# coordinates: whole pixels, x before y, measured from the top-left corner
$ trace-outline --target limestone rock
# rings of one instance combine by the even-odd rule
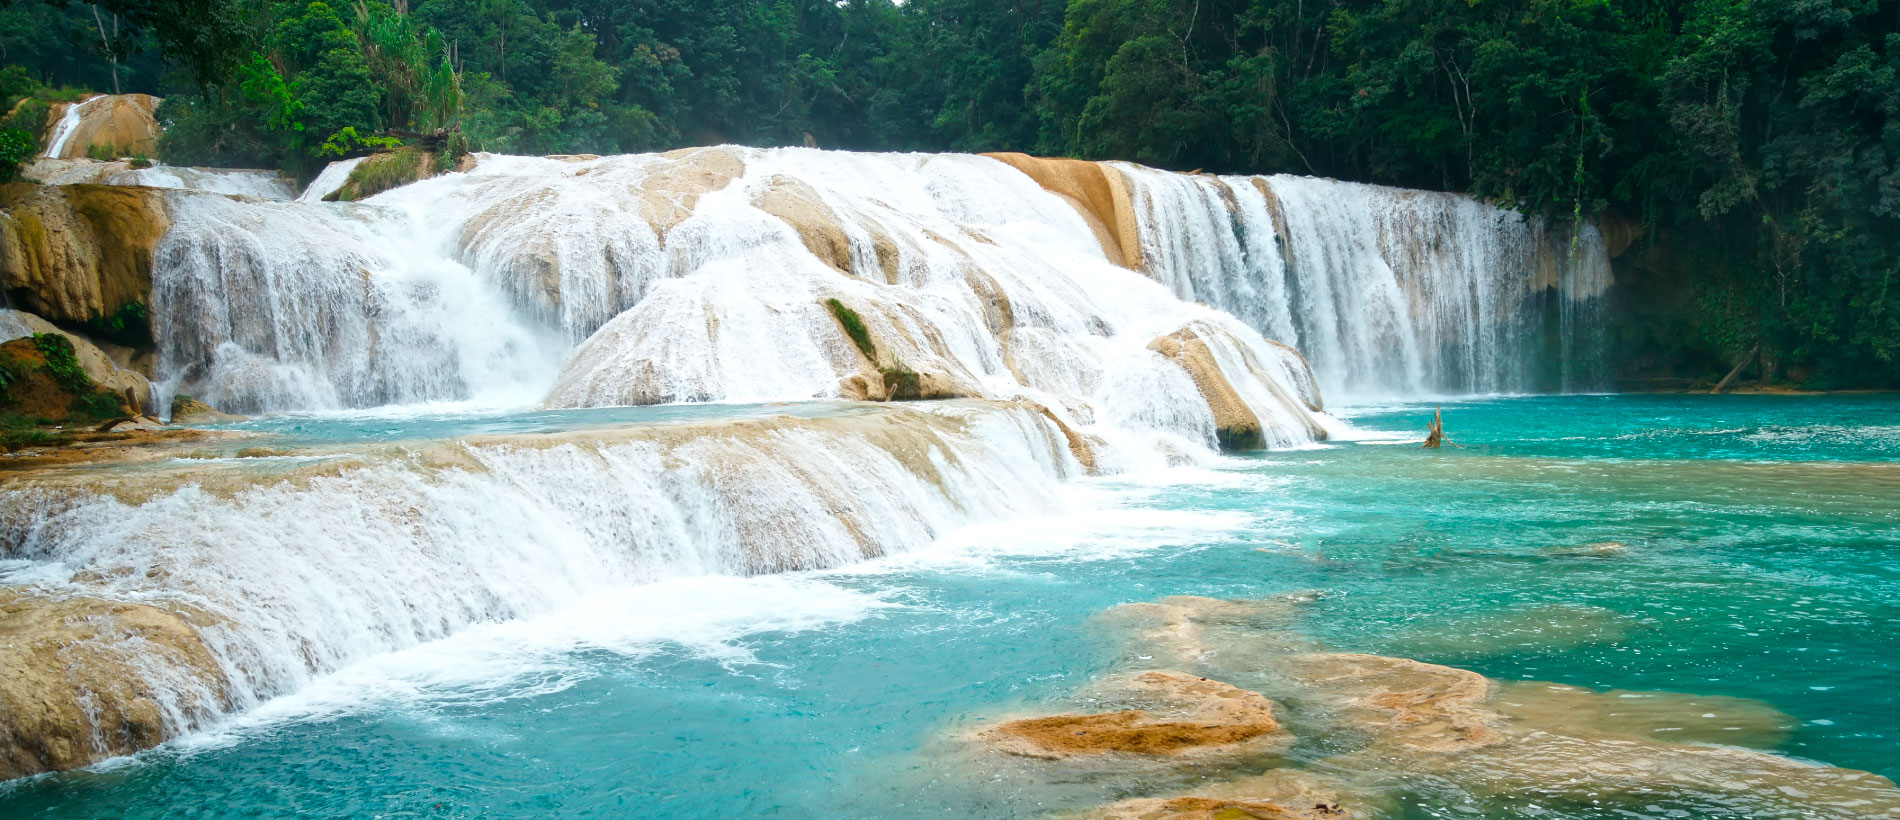
[[[1149,344],[1148,348],[1173,361],[1187,371],[1209,406],[1215,420],[1217,440],[1222,449],[1231,450],[1263,449],[1266,442],[1260,419],[1242,398],[1221,369],[1212,352],[1196,328],[1190,327],[1156,339]]]
[[[221,669],[197,631],[210,623],[208,616],[179,605],[160,606],[52,595],[11,587],[0,589],[0,780],[73,768],[152,747],[225,707],[226,684]],[[153,685],[160,676],[168,679],[163,687]],[[161,690],[180,694],[163,697]]]
[[[980,737],[994,749],[1018,756],[1052,760],[1108,754],[1172,757],[1247,754],[1282,750],[1291,741],[1275,717],[1274,705],[1264,696],[1219,682],[1177,672],[1149,671],[1106,682],[1094,689],[1092,700],[1140,707],[1100,713],[1054,715],[1010,721],[984,731]]]
[[[0,286],[19,299],[18,306],[54,321],[79,323],[111,315],[129,303],[149,304],[153,249],[172,224],[162,192],[153,189],[100,185],[41,186],[28,184],[0,185]]]
[[[62,147],[57,159],[87,158],[92,152],[93,146],[100,146],[114,157],[140,155],[149,157],[157,154],[157,139],[160,129],[153,115],[161,99],[145,94],[125,94],[121,95],[98,95],[77,103],[63,103],[52,106],[50,117],[56,129],[73,105],[79,106],[79,121]]]
[[[1019,153],[990,153],[983,155],[1005,163],[1026,174],[1045,189],[1064,199],[1081,214],[1102,245],[1105,254],[1113,264],[1140,270],[1144,265],[1140,244],[1139,230],[1127,184],[1118,170],[1106,164],[1074,159],[1035,157]]]
[[[173,397],[170,409],[170,421],[174,424],[202,424],[245,420],[245,416],[221,412],[207,404],[190,396],[181,394]]]
[[[120,367],[118,362],[98,344],[87,337],[55,326],[36,315],[22,311],[0,309],[0,342],[41,333],[55,333],[66,337],[73,344],[76,358],[81,366],[94,381],[118,395],[133,397],[134,409],[147,412],[152,411],[152,390],[148,379],[141,373],[133,369]]]

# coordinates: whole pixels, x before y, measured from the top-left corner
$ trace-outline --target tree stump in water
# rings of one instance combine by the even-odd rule
[[[1426,448],[1435,449],[1441,448],[1444,444],[1450,444],[1454,447],[1460,447],[1444,435],[1442,420],[1442,408],[1437,408],[1428,429],[1428,437],[1422,446]]]

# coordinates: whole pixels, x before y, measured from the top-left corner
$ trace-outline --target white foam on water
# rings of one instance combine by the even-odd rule
[[[321,676],[291,694],[275,698],[206,732],[192,735],[175,745],[186,750],[222,747],[264,730],[290,723],[379,710],[424,711],[551,694],[607,670],[662,652],[682,652],[736,668],[756,662],[746,642],[758,636],[791,634],[849,624],[894,607],[889,594],[849,589],[806,574],[751,577],[714,576],[677,579],[587,595],[551,613],[504,622],[479,624],[445,638],[358,661]],[[604,663],[591,657],[596,652],[615,656]]]

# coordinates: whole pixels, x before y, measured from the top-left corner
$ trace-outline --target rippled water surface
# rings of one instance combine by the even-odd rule
[[[1463,449],[1428,452],[1415,446],[1432,406],[1398,405],[1345,411],[1369,440],[1229,459],[1216,468],[1090,481],[1071,488],[1071,514],[964,531],[927,551],[829,573],[681,580],[591,597],[544,619],[482,626],[439,642],[358,663],[224,726],[124,761],[0,787],[1,817],[817,817],[1032,817],[1182,784],[1119,780],[1062,787],[964,770],[943,739],[1002,712],[1053,707],[1127,658],[1096,615],[1112,605],[1182,594],[1253,598],[1299,590],[1322,591],[1291,626],[1328,646],[1466,667],[1500,680],[1553,681],[1601,690],[1662,690],[1763,700],[1795,721],[1773,751],[1900,778],[1900,400],[1893,397],[1602,397],[1469,400],[1444,404],[1448,433]],[[1665,799],[1562,806],[1480,798],[1413,783],[1395,797],[1405,817],[1694,817]],[[403,419],[379,419],[354,434],[312,427],[289,435],[403,438]],[[550,420],[484,421],[514,432]]]

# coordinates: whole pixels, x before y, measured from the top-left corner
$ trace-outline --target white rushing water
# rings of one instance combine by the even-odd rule
[[[303,202],[319,202],[342,187],[356,167],[363,161],[364,157],[356,157],[330,163],[310,182],[296,199]]]
[[[85,108],[99,101],[108,99],[107,95],[98,95],[67,106],[61,118],[49,136],[47,147],[42,156],[48,158],[58,158],[80,126]]]
[[[1060,433],[1037,411],[1015,406],[941,403],[802,420],[779,417],[746,422],[661,426],[582,434],[414,444],[384,452],[248,459],[246,464],[159,465],[114,476],[108,493],[86,484],[31,482],[0,495],[0,568],[54,596],[75,595],[192,610],[225,678],[229,707],[242,710],[355,661],[453,635],[468,626],[552,613],[588,596],[669,579],[832,567],[921,547],[958,526],[1060,509],[1057,484],[1082,471]],[[180,732],[215,717],[201,682],[157,667],[143,671]]]
[[[1227,177],[1176,174],[1118,163],[1129,183],[1148,271],[1182,297],[1231,312],[1267,336],[1300,349],[1331,395],[1358,398],[1408,397],[1429,393],[1486,393],[1600,389],[1605,375],[1601,312],[1610,266],[1600,234],[1590,225],[1564,230],[1460,195],[1415,191],[1297,176]]]
[[[777,401],[848,396],[881,367],[924,373],[941,394],[1034,401],[1101,436],[1163,436],[1201,447],[1214,441],[1214,420],[1185,370],[1147,348],[1158,338],[1192,325],[1218,351],[1222,374],[1249,402],[1271,445],[1304,443],[1320,428],[1314,385],[1285,375],[1305,371],[1295,355],[1219,312],[1173,299],[1148,277],[1111,265],[1076,211],[1009,167],[982,157],[713,148],[671,154],[575,159],[484,156],[473,172],[433,178],[354,204],[255,204],[198,196],[174,199],[175,226],[156,252],[153,303],[161,385],[236,411],[330,409],[435,401],[576,407],[691,401]],[[858,315],[876,345],[875,361],[865,361],[828,305],[834,299]]]
[[[293,198],[294,192],[290,181],[280,173],[266,170],[241,169],[200,168],[156,164],[146,168],[121,171],[107,177],[106,184],[190,190],[274,200],[288,200]]]

